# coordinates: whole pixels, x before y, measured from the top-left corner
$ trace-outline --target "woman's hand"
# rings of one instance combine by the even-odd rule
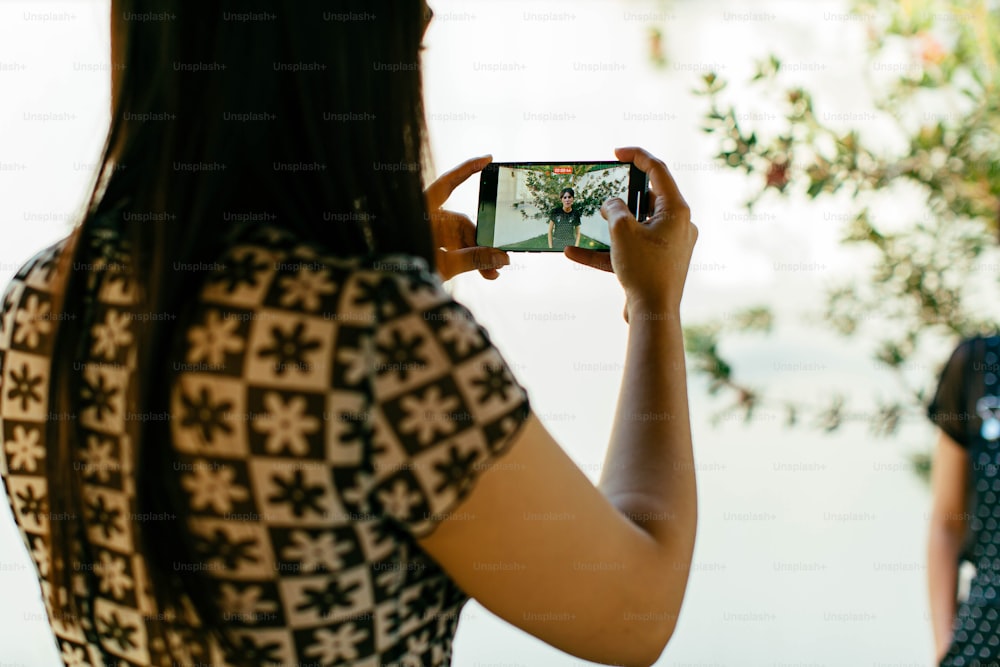
[[[618,160],[633,163],[648,175],[654,202],[653,213],[645,222],[638,222],[620,198],[609,198],[601,208],[602,216],[608,221],[611,240],[611,252],[603,252],[568,246],[563,253],[571,260],[616,274],[626,293],[625,319],[638,310],[668,316],[678,311],[698,230],[691,222],[689,208],[665,164],[640,148],[628,147],[615,150]]]
[[[475,245],[476,227],[467,216],[441,208],[452,192],[472,175],[482,170],[492,159],[491,155],[468,160],[442,175],[427,188],[425,194],[436,250],[436,262],[439,273],[445,281],[465,271],[478,270],[485,279],[494,280],[499,276],[497,269],[510,263],[507,253],[498,249]]]

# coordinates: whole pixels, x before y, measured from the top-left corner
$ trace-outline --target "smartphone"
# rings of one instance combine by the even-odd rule
[[[639,220],[644,219],[647,202],[647,176],[631,162],[548,162],[490,163],[481,173],[476,240],[477,244],[512,251],[539,252],[561,252],[568,244],[598,250],[610,250],[610,237],[607,223],[600,214],[600,206],[610,197],[620,197]]]

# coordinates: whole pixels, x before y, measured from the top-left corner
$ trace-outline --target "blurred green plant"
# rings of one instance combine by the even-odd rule
[[[941,345],[977,333],[995,331],[999,305],[984,308],[975,304],[975,292],[1000,285],[1000,270],[985,271],[984,255],[995,254],[1000,222],[1000,6],[993,0],[857,0],[850,9],[867,29],[867,68],[858,76],[866,80],[874,103],[870,113],[816,113],[824,103],[804,86],[789,84],[780,58],[772,54],[760,61],[748,86],[764,98],[765,107],[729,98],[728,82],[713,72],[704,75],[696,92],[709,103],[703,130],[718,139],[718,162],[745,173],[755,185],[745,207],[750,211],[764,202],[798,197],[846,206],[849,213],[841,216],[842,242],[873,258],[869,274],[854,276],[827,289],[824,321],[842,336],[871,339],[873,359],[898,376],[903,388],[900,397],[867,412],[872,434],[885,437],[895,435],[903,417],[923,413],[928,389],[936,383],[937,373],[915,380],[902,372],[910,360],[931,345],[942,364],[949,352]],[[757,306],[741,318],[686,328],[686,346],[696,372],[708,377],[710,394],[725,392],[736,399],[725,411],[740,411],[747,420],[765,403],[778,403],[792,426],[807,421],[828,432],[840,428],[849,414],[842,396],[832,396],[826,406],[808,406],[796,401],[768,401],[764,391],[738,382],[733,364],[718,353],[724,337],[750,329],[769,330],[773,320],[767,306]],[[880,218],[875,212],[904,199],[908,206],[921,204],[925,212],[904,223]],[[927,457],[915,457],[915,468],[926,476],[929,467]],[[750,128],[744,122],[763,117],[770,121]]]
[[[551,210],[562,205],[560,197],[561,191],[566,187],[574,189],[574,207],[584,217],[592,215],[598,211],[605,200],[613,196],[620,196],[627,188],[628,173],[616,177],[609,173],[595,183],[592,179],[586,184],[581,184],[581,178],[591,172],[607,170],[611,163],[607,166],[587,165],[573,165],[568,173],[555,173],[547,166],[525,166],[520,168],[526,171],[525,185],[530,195],[530,200],[514,203],[514,208],[518,210],[525,219],[534,218],[546,224]]]

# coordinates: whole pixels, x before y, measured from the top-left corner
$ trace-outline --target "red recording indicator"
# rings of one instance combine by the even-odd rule
[[[553,167],[553,174],[572,174],[572,167],[564,166],[566,167]]]

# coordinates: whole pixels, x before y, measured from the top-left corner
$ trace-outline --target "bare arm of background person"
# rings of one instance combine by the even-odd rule
[[[550,220],[548,226],[548,247],[551,248],[553,247],[553,242],[552,238],[554,225],[554,222]]]
[[[966,530],[966,514],[965,499],[968,471],[968,455],[965,449],[944,433],[940,432],[933,460],[932,479],[933,498],[928,541],[928,580],[936,660],[940,661],[948,649],[952,640],[952,625],[957,605],[958,558]]]
[[[502,618],[559,649],[588,660],[632,666],[655,663],[673,633],[684,596],[696,534],[697,503],[679,306],[697,232],[686,205],[665,165],[642,150],[631,148],[616,151],[619,160],[632,161],[651,176],[657,211],[647,224],[637,222],[620,199],[609,200],[601,210],[609,225],[613,251],[602,253],[571,247],[564,253],[575,261],[615,271],[626,292],[630,326],[623,383],[602,478],[596,489],[532,414],[496,466],[486,469],[461,507],[461,515],[444,518],[433,533],[419,541],[464,591]],[[502,562],[510,567],[488,567]]]

